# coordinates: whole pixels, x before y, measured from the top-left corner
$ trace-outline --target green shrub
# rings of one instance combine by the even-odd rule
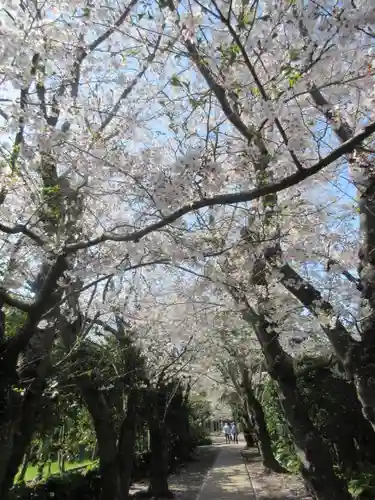
[[[292,472],[297,472],[299,468],[299,461],[295,451],[295,449],[278,397],[275,383],[270,379],[264,386],[264,390],[262,396],[262,403],[268,430],[270,435],[275,456],[282,465]]]
[[[368,469],[357,474],[349,481],[349,490],[355,500],[373,500],[375,497],[375,468],[371,468],[373,469]]]
[[[203,446],[212,445],[213,442],[211,438],[207,436],[203,436],[195,442],[195,445],[198,446]]]

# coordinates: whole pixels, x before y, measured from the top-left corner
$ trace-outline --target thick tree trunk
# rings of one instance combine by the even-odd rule
[[[246,405],[244,400],[243,409],[241,412],[241,423],[244,437],[246,445],[246,448],[250,448],[258,446],[254,439],[254,437],[252,431],[253,427],[251,419],[248,413],[247,408],[245,408]]]
[[[344,367],[349,379],[353,381],[365,418],[371,423],[373,430],[375,429],[375,341],[372,333],[374,329],[371,325],[366,328],[370,319],[364,321],[362,338],[360,342],[354,340],[341,322],[337,318],[333,324],[330,320],[336,317],[332,305],[323,299],[319,291],[297,273],[289,264],[285,263],[279,266],[271,259],[267,259],[273,268],[277,267],[283,284],[287,290],[295,296],[311,313],[319,319],[321,326],[331,343],[336,355]]]
[[[271,377],[277,382],[278,386],[280,401],[282,407],[301,462],[301,472],[310,493],[315,500],[352,500],[344,481],[336,476],[328,448],[310,420],[308,412],[298,389],[292,361],[288,355],[284,352],[278,340],[278,335],[271,324],[264,316],[259,314],[255,317],[248,304],[244,301],[246,307],[243,311],[243,317],[253,325],[264,354],[267,369]]]
[[[375,432],[375,340],[374,338],[375,324],[369,336],[369,332],[362,337],[362,341],[359,345],[355,347],[350,358],[349,366],[347,366],[352,373],[353,380],[359,400],[361,404],[364,417],[370,422],[373,429]]]
[[[151,497],[156,499],[173,498],[173,493],[169,490],[168,479],[168,452],[166,438],[166,432],[165,423],[160,418],[153,418],[150,424],[150,436],[151,458],[150,483],[148,494]],[[156,412],[158,417],[160,413]]]
[[[246,445],[246,448],[251,448],[257,446],[252,434],[249,429],[248,427],[245,427],[243,431],[243,433]]]
[[[182,452],[181,453],[182,458],[185,462],[191,460],[191,433],[188,407],[191,390],[191,380],[189,380],[184,396],[183,400],[182,411],[182,422],[180,438]]]
[[[99,467],[102,483],[102,487],[101,500],[124,500],[124,498],[121,486],[120,473],[118,466],[117,443],[117,438],[105,400],[102,394],[95,388],[91,387],[91,381],[87,380],[83,381],[81,376],[79,386],[88,409],[93,420],[98,444]]]
[[[11,410],[11,402],[12,396],[8,396],[6,403],[5,401],[6,406],[1,409],[2,413],[1,417],[0,430],[0,494],[1,494],[0,498],[2,498],[6,491],[6,486],[5,488],[7,473],[7,469],[9,462],[11,456],[14,448],[14,431],[12,423]]]
[[[7,466],[0,489],[0,498],[5,500],[9,491],[13,484],[18,471],[26,452],[30,445],[34,432],[41,405],[42,396],[45,384],[45,380],[34,379],[25,396],[21,409],[21,416],[16,426],[17,430],[13,435],[12,445],[12,449],[8,459]]]
[[[360,277],[359,284],[346,270],[342,271],[345,277],[356,284],[362,295],[362,304],[366,311],[360,316],[364,318],[360,323],[362,342],[354,342],[342,323],[337,320],[334,326],[330,326],[329,318],[336,318],[332,305],[327,302],[323,301],[319,291],[301,277],[287,263],[277,266],[271,261],[271,266],[280,268],[283,285],[321,321],[322,328],[331,342],[337,356],[345,367],[349,377],[354,383],[364,416],[371,424],[375,432],[375,342],[373,333],[375,328],[375,176],[372,158],[358,148],[356,159],[350,158],[350,165],[361,175],[359,181],[355,180],[358,191],[359,201],[361,244],[359,252],[359,260],[358,273]],[[337,111],[316,86],[312,85],[310,91],[310,95],[316,106],[332,126],[332,130],[341,142],[345,142],[352,138],[355,132],[343,115],[337,121]],[[309,33],[303,23],[298,23],[301,33],[305,39],[309,40]]]
[[[181,420],[180,425],[178,431],[178,441],[179,457],[183,462],[187,462],[191,459],[190,438],[190,431],[189,416],[187,408],[184,403],[181,409]]]
[[[0,498],[5,500],[16,476],[26,452],[30,445],[35,429],[40,411],[46,376],[50,365],[50,354],[54,340],[55,335],[53,330],[48,330],[33,337],[25,354],[24,366],[21,370],[20,379],[34,378],[26,390],[24,397],[18,400],[12,413],[12,434],[9,442],[11,446],[0,484]]]
[[[137,433],[137,412],[138,396],[136,390],[134,390],[128,395],[127,405],[127,409],[125,417],[121,426],[118,447],[118,461],[120,473],[121,488],[124,498],[128,497],[131,484],[132,471],[135,457],[135,449]]]
[[[124,500],[122,492],[120,474],[118,466],[118,460],[117,437],[113,423],[111,414],[106,401],[103,395],[94,385],[88,375],[83,374],[75,376],[75,382],[80,390],[94,425],[98,445],[99,467],[102,483],[101,500]],[[76,325],[71,325],[62,317],[60,317],[60,334],[66,349],[70,351],[77,337],[77,330],[79,327],[79,318]],[[79,361],[79,352],[76,352],[77,362]]]
[[[335,475],[332,461],[328,449],[319,434],[314,427],[309,417],[304,403],[294,381],[285,377],[285,367],[279,366],[274,368],[274,379],[278,381],[281,398],[281,404],[288,421],[289,428],[294,439],[301,462],[301,472],[310,493],[318,500],[330,500],[350,499],[351,497],[344,482]]]
[[[1,334],[0,339],[0,430],[0,495],[3,490],[3,483],[7,473],[8,463],[13,451],[13,446],[15,426],[21,405],[22,399],[19,393],[13,391],[12,387],[18,383],[18,375],[16,369],[16,358],[6,356],[6,343]],[[5,320],[1,302],[0,303],[0,334],[3,333],[4,326],[3,322]]]
[[[287,471],[277,460],[274,455],[270,436],[268,431],[262,406],[256,397],[251,386],[249,374],[246,367],[243,371],[243,384],[245,392],[247,409],[252,416],[254,432],[257,440],[260,454],[262,459],[262,463],[265,468],[278,473],[286,473]]]

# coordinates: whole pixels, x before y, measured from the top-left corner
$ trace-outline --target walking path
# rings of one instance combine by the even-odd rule
[[[196,500],[256,500],[247,470],[240,453],[242,447],[241,444],[216,445],[221,448],[218,456],[212,468],[208,473]]]
[[[245,445],[244,440],[238,444],[225,444],[223,438],[215,438],[215,445],[220,451],[214,464],[207,474],[200,491],[195,500],[311,500],[305,489],[301,478],[292,474],[279,474],[266,472],[263,466],[257,450],[246,454],[246,462],[242,457],[241,452]]]
[[[311,500],[305,491],[301,479],[291,474],[278,474],[265,472],[257,452],[247,454],[246,462],[242,457],[241,452],[245,445],[244,440],[238,444],[226,444],[223,437],[213,437],[213,445],[199,447],[197,459],[183,467],[176,473],[169,477],[169,487],[175,494],[175,500]],[[147,489],[147,480],[133,485],[132,493]]]

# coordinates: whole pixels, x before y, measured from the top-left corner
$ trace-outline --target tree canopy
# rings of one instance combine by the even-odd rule
[[[122,500],[128,495],[137,445],[150,433],[150,494],[169,494],[167,476],[172,454],[189,456],[192,433],[200,434],[204,426],[191,399],[197,386],[209,392],[219,383],[230,383],[249,433],[253,429],[265,466],[282,471],[267,431],[267,409],[251,373],[254,368],[270,378],[289,428],[288,443],[297,449],[300,471],[312,496],[318,500],[351,499],[347,461],[332,455],[331,427],[342,424],[362,460],[372,462],[362,438],[352,433],[360,417],[371,440],[375,429],[375,197],[374,150],[375,124],[375,9],[370,0],[315,1],[291,0],[188,0],[72,1],[6,0],[0,10],[0,389],[0,495],[7,495],[23,459],[43,432],[46,437],[39,453],[45,453],[47,437],[60,442],[65,453],[78,453],[77,443],[84,439],[99,457],[103,498]],[[341,376],[317,369],[302,379],[296,359],[332,360]],[[321,415],[341,406],[345,410],[331,426]],[[327,399],[320,403],[310,391],[320,379]],[[349,398],[332,403],[331,392],[340,388]],[[179,414],[181,433],[176,433],[169,411]],[[348,411],[356,404],[356,417]]]

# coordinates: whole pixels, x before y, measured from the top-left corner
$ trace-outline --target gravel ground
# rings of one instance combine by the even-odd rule
[[[207,473],[212,466],[220,450],[220,447],[210,446],[199,447],[195,461],[188,464],[180,469],[178,473],[171,475],[169,479],[169,484],[170,488],[175,494],[176,500],[195,500]],[[147,489],[148,484],[146,482],[134,484],[131,490],[131,493]]]

